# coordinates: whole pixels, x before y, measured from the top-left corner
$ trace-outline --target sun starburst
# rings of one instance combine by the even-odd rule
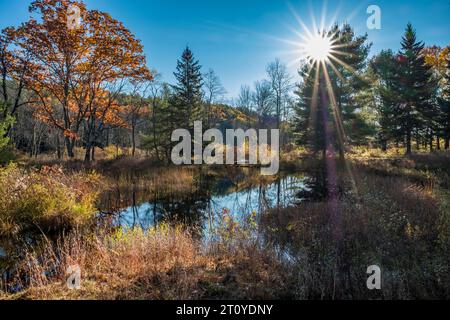
[[[288,28],[296,35],[296,39],[279,39],[289,45],[290,50],[284,52],[292,57],[289,66],[307,65],[306,73],[303,73],[303,79],[307,79],[311,75],[314,81],[313,90],[311,98],[310,119],[309,123],[315,123],[315,119],[320,118],[324,123],[328,123],[328,108],[331,113],[331,119],[334,123],[334,134],[324,126],[324,135],[327,148],[327,157],[326,157],[328,181],[336,181],[336,173],[334,161],[335,157],[334,144],[338,141],[341,156],[345,153],[344,147],[348,142],[341,113],[334,90],[334,76],[344,81],[343,72],[355,74],[355,70],[345,62],[350,55],[346,39],[341,39],[338,25],[336,19],[338,11],[331,19],[327,19],[326,2],[322,9],[320,25],[316,23],[315,16],[311,14],[312,27],[308,27],[291,6],[291,10],[298,24],[297,26]],[[355,193],[358,194],[351,164],[343,158],[344,163]],[[330,185],[330,190],[334,190],[335,185]],[[337,211],[337,208],[329,208],[333,211]],[[352,20],[350,15],[347,21]]]
[[[331,54],[335,48],[333,41],[324,31],[313,36],[308,38],[305,42],[300,44],[300,46],[303,50],[303,57],[310,61],[314,63],[319,62],[328,62]]]

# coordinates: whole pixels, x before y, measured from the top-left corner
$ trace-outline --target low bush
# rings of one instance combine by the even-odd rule
[[[33,169],[29,171],[21,170],[15,165],[10,165],[0,170],[0,236],[13,236],[23,232],[37,229],[45,233],[71,227],[78,226],[85,223],[94,216],[96,211],[95,206],[97,195],[97,187],[100,182],[99,176],[94,173],[78,173],[66,174],[59,166],[44,167],[39,170]]]

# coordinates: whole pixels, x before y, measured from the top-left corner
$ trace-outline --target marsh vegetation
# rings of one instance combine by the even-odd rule
[[[412,24],[407,25],[398,54],[387,49],[371,56],[368,35],[357,35],[350,24],[335,24],[312,38],[325,41],[326,47],[298,61],[298,83],[294,83],[286,65],[277,58],[266,66],[266,79],[242,87],[238,97],[229,102],[224,99],[225,91],[215,71],[204,72],[192,49],[186,46],[178,60],[173,83],[166,83],[159,72],[148,67],[142,43],[120,22],[107,13],[88,8],[81,0],[33,0],[29,9],[33,18],[0,32],[0,299],[450,299],[450,66],[449,47],[427,46],[418,40]],[[201,131],[214,129],[218,136],[230,130],[275,130],[279,136],[279,173],[262,177],[260,168],[249,163],[186,165],[196,159],[192,152],[184,154],[185,165],[174,166],[172,152],[177,143],[171,136],[175,130],[184,129],[190,142],[196,122],[203,124]],[[382,290],[368,290],[366,267],[376,265],[382,269]],[[85,19],[75,31],[67,27],[67,7],[75,2]],[[75,265],[81,270],[81,288],[72,291],[67,285],[68,270]],[[243,139],[230,149],[250,158],[250,141]],[[256,136],[253,147],[267,146],[269,142]],[[217,141],[216,155],[225,149],[222,141]],[[203,148],[206,141],[194,141],[193,145]]]

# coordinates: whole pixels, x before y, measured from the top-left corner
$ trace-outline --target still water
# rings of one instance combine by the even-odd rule
[[[201,186],[193,192],[148,201],[136,200],[146,198],[134,188],[129,188],[127,196],[117,190],[110,190],[104,195],[100,212],[115,212],[111,222],[116,226],[121,226],[125,228],[132,228],[139,227],[146,229],[163,222],[179,222],[195,227],[207,233],[220,215],[226,212],[237,221],[252,214],[259,217],[265,210],[276,207],[285,207],[293,205],[299,202],[299,191],[308,189],[305,182],[305,177],[300,175],[288,175],[280,178],[273,182],[268,183],[260,182],[243,189],[229,187],[233,184],[225,176],[212,182],[210,180],[208,186]],[[118,194],[129,200],[119,202],[124,203],[122,208],[113,208],[117,201]]]

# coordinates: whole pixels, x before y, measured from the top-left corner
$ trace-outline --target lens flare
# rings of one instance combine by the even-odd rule
[[[327,35],[323,34],[317,34],[317,35],[307,40],[304,45],[306,58],[314,62],[326,62],[329,58],[333,48],[332,41]]]

